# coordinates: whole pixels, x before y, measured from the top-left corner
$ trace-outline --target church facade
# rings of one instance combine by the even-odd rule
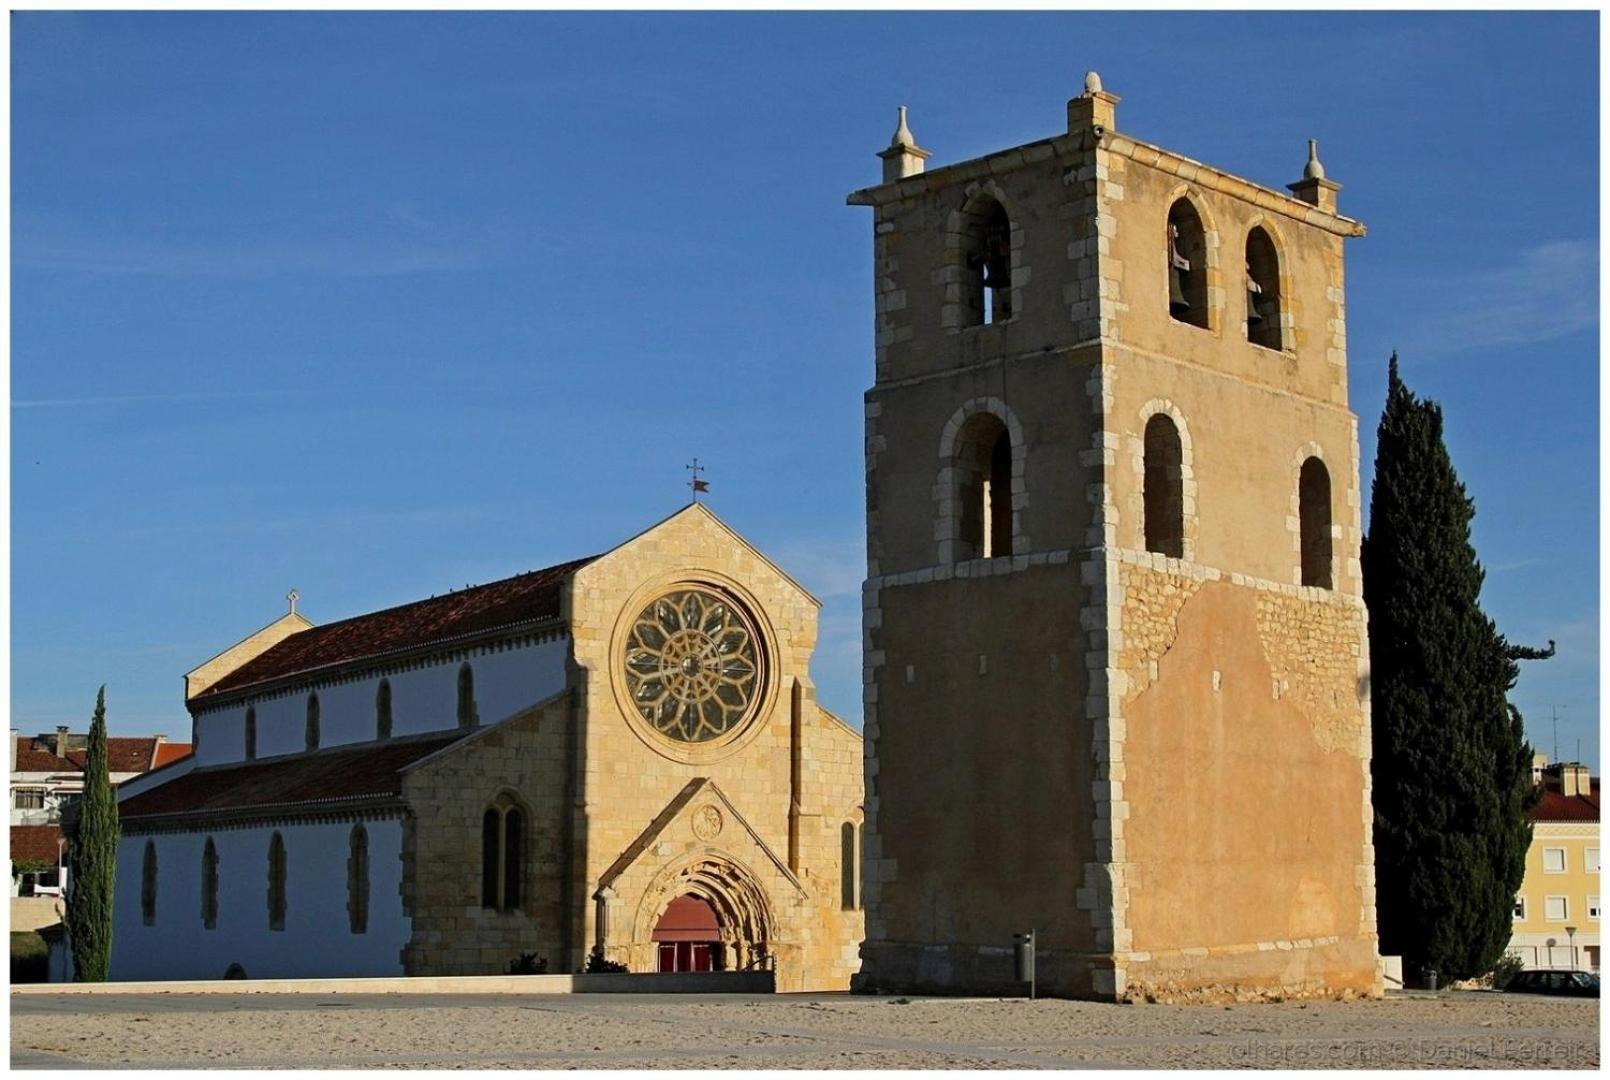
[[[1369,775],[1368,647],[1361,590],[1357,418],[1348,410],[1343,245],[1365,228],[1342,215],[1313,145],[1301,180],[1277,192],[1118,131],[1116,99],[1092,73],[1057,136],[931,170],[902,113],[879,183],[848,198],[872,210],[876,322],[875,385],[865,394],[868,570],[864,593],[867,780],[867,936],[857,988],[903,992],[1015,992],[1014,936],[1035,931],[1041,988],[1078,997],[1174,999],[1379,993]]]
[[[502,974],[523,955],[556,973],[580,971],[595,956],[637,971],[774,969],[779,989],[843,989],[857,966],[862,926],[859,854],[863,796],[861,735],[816,704],[809,674],[819,603],[703,506],[697,503],[602,555],[319,627],[293,610],[186,676],[196,753],[121,788],[113,979]]]

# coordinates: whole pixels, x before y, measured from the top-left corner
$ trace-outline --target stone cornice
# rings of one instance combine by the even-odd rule
[[[403,817],[407,806],[399,796],[363,796],[350,799],[251,807],[219,812],[191,811],[129,819],[121,823],[121,836],[213,832],[297,824],[346,823],[362,820],[379,820]]]

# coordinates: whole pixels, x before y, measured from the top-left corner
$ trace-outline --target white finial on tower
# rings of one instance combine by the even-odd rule
[[[1317,156],[1317,139],[1308,139],[1309,149],[1308,158],[1303,171],[1303,179],[1325,179],[1325,171]]]
[[[1084,89],[1086,94],[1091,94],[1099,92],[1103,89],[1099,73],[1093,70],[1091,70],[1086,73],[1084,81]]]
[[[930,152],[918,146],[908,126],[907,117],[907,106],[901,104],[898,108],[898,124],[889,146],[877,154],[884,161],[883,178],[886,183],[921,173],[924,161],[930,156]]]
[[[299,593],[294,587],[285,595],[289,605],[289,614],[296,614],[296,605],[299,598]]]
[[[898,125],[891,139],[890,147],[915,147],[916,143],[907,123],[907,105],[899,105],[898,110]]]

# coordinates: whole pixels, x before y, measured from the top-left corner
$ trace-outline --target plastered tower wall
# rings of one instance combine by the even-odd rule
[[[1011,932],[1038,928],[1042,984],[1060,993],[1181,998],[1378,991],[1369,828],[1367,653],[1358,571],[1359,505],[1356,418],[1347,410],[1342,241],[1364,229],[1334,212],[1336,184],[1314,175],[1280,194],[1117,133],[1116,99],[1095,84],[1069,103],[1068,134],[930,172],[904,125],[885,156],[885,184],[850,197],[874,208],[878,377],[867,403],[869,578],[866,589],[868,938],[861,987],[963,991],[1009,986]],[[954,563],[945,548],[945,414],[983,397],[1013,428],[1013,556]],[[1011,216],[1011,320],[957,330],[945,321],[960,254],[945,215],[987,190]],[[1156,413],[1169,416],[1180,434],[1183,535],[1177,558],[1146,550],[1143,432]],[[1185,197],[1204,224],[1206,328],[1170,317],[1167,268],[1169,207]],[[1313,456],[1329,469],[1332,588],[1303,587],[1297,471]],[[1257,226],[1272,238],[1279,260],[1279,348],[1247,340],[1246,237]]]
[[[874,210],[878,380],[866,396],[869,577],[864,590],[867,774],[865,989],[1013,990],[1012,934],[1038,928],[1042,985],[1069,993],[1088,993],[1098,911],[1077,899],[1096,855],[1091,662],[1102,628],[1081,620],[1090,594],[1082,566],[1096,520],[1088,496],[1095,476],[1091,441],[1101,422],[1092,155],[1081,139],[1053,139],[851,196]],[[979,416],[995,417],[1011,442],[1010,490],[1011,548],[985,560],[961,551],[957,444]],[[961,276],[965,268],[963,209],[988,199],[1009,214],[1013,318],[985,325],[961,326]]]

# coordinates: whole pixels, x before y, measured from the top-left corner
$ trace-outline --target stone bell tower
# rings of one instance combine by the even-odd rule
[[[1037,931],[1040,987],[1068,996],[1188,998],[1378,992],[1369,791],[1368,654],[1360,586],[1357,422],[1347,406],[1343,242],[1365,228],[1342,215],[1312,143],[1302,179],[1279,192],[1119,133],[1115,97],[1092,72],[1068,107],[1065,133],[931,170],[902,112],[878,184],[848,198],[874,211],[875,383],[866,395],[868,579],[864,587],[866,758],[865,898],[868,922],[859,990],[1014,993],[1013,934]]]

